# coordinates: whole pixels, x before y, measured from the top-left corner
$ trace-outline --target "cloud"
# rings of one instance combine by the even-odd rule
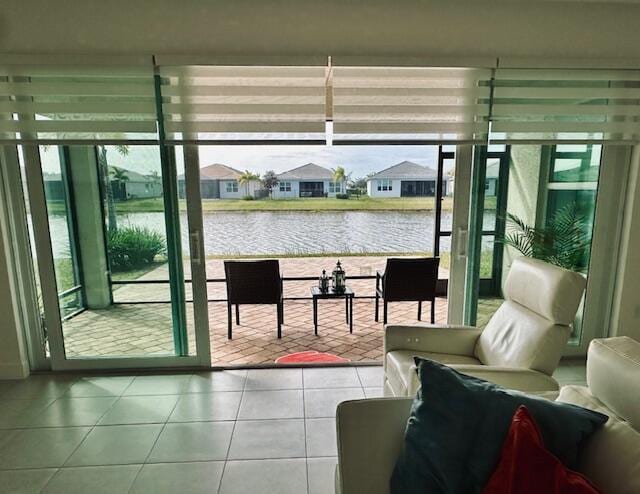
[[[372,172],[376,172],[402,161],[407,160],[433,168],[437,166],[437,146],[326,146],[320,145],[298,146],[200,146],[200,165],[204,166],[214,163],[222,163],[240,169],[249,169],[260,174],[270,169],[280,173],[295,167],[311,162],[330,168],[342,166],[355,177],[364,176]]]

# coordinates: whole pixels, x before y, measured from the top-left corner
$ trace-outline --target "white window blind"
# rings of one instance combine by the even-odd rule
[[[638,142],[640,138],[640,70],[625,70],[497,69],[495,76],[492,111],[491,142],[498,143],[521,142],[601,142],[605,141],[622,142]]]
[[[467,68],[315,66],[186,66],[159,66],[161,111],[165,142],[294,141],[337,143],[403,141],[466,143],[506,143],[529,142],[640,142],[640,70],[571,69]],[[69,66],[0,64],[0,141],[9,142],[86,142],[99,141],[158,142],[158,111],[153,66]]]
[[[325,95],[326,67],[297,67],[179,66],[160,67],[165,134],[168,142],[193,141],[204,142],[209,141],[291,139],[309,140],[318,139],[324,140],[325,122]]]
[[[489,110],[491,70],[468,68],[360,67],[336,67],[332,68],[331,88],[334,142],[342,140],[419,140],[439,142],[482,142],[487,139]]]
[[[79,141],[83,142],[100,141],[158,141],[153,67],[110,67],[17,66],[0,66],[0,141]]]

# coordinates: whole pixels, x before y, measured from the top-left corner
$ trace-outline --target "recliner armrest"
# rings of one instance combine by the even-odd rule
[[[557,392],[559,388],[557,381],[551,377],[538,371],[528,369],[497,366],[475,365],[454,365],[453,368],[458,372],[469,375],[492,382],[508,389],[512,389],[528,393]]]
[[[404,442],[404,433],[413,398],[382,398],[347,401],[339,404],[336,413],[336,423],[338,450],[338,465],[336,471],[336,494],[388,494],[391,475],[397,459],[401,453]]]
[[[433,325],[427,323],[411,325],[386,325],[384,331],[384,354],[394,350],[404,350],[441,353],[468,356],[474,356],[475,347],[482,330],[474,327],[465,326]]]

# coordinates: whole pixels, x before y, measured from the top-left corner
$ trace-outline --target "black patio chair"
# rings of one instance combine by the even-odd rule
[[[383,323],[387,324],[387,308],[388,302],[407,301],[418,301],[418,320],[421,320],[422,312],[422,302],[427,301],[431,303],[431,324],[435,323],[435,308],[436,286],[438,278],[439,258],[388,258],[384,274],[377,271],[376,276],[375,321],[379,321],[379,299],[383,298]]]
[[[239,304],[258,304],[277,305],[277,337],[281,339],[281,328],[284,319],[283,302],[283,287],[278,260],[261,260],[259,261],[224,261],[227,293],[228,325],[228,338],[232,340],[232,305],[235,305],[236,325],[240,324]]]

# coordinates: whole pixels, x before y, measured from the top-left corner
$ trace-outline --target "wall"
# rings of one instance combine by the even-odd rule
[[[88,146],[70,146],[69,151],[70,164],[74,198],[77,233],[78,240],[77,249],[80,255],[86,306],[92,309],[102,309],[111,306],[111,288],[109,284],[106,245],[103,224],[103,216],[95,149]]]
[[[471,57],[478,56],[614,58],[639,56],[640,35],[636,20],[640,17],[640,5],[614,2],[590,2],[583,5],[577,2],[527,0],[350,0],[233,0],[154,0],[60,0],[54,9],[50,0],[3,0],[0,12],[0,51],[6,53],[62,53],[252,55],[305,56],[347,55]]]
[[[132,181],[125,182],[126,193],[128,199],[153,198],[162,197],[162,182],[155,183],[146,181],[142,182]]]
[[[227,192],[227,183],[232,182],[237,182],[234,180],[220,180],[220,198],[225,199],[241,199],[247,195],[254,196],[256,191],[260,188],[260,182],[256,181],[252,181],[246,185],[242,184],[238,184],[238,192]]]
[[[378,181],[381,179],[372,179],[367,182],[368,184],[369,195],[372,197],[400,197],[401,191],[401,180],[391,180],[392,190],[388,191],[378,190]]]
[[[330,184],[333,183],[331,180],[325,180],[324,183],[324,192],[327,193],[328,197],[335,197],[337,193],[338,194],[344,193],[344,183],[339,183],[339,189],[335,192],[331,192],[330,189]]]
[[[540,182],[541,156],[542,147],[538,145],[513,145],[511,149],[511,158],[509,166],[509,179],[508,190],[507,211],[521,218],[526,223],[533,226],[536,222],[536,215],[538,207],[538,198]],[[504,252],[503,269],[503,282],[514,258],[521,255],[511,247],[506,247]]]
[[[279,185],[275,186],[272,192],[272,196],[275,198],[299,198],[299,181],[295,180],[285,181],[283,182],[290,182],[291,186],[291,191],[287,192],[281,191]]]
[[[640,341],[640,201],[640,146],[635,146],[632,158],[630,174],[627,187],[621,246],[619,254],[617,280],[612,311],[610,335],[615,336],[626,335]]]

